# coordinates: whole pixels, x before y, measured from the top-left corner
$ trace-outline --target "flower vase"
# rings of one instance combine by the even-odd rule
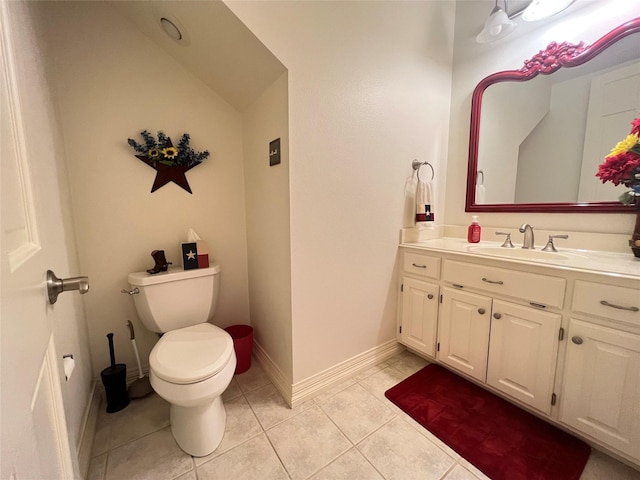
[[[635,226],[633,232],[632,237],[629,243],[634,254],[634,256],[640,258],[640,202],[636,202],[636,219]]]

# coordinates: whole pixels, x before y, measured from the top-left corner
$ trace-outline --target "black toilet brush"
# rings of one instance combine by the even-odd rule
[[[107,405],[106,409],[107,413],[112,413],[120,411],[128,405],[130,400],[127,392],[126,381],[126,364],[120,363],[116,364],[113,342],[114,333],[107,333],[109,347],[110,359],[110,366],[102,370],[101,375],[102,381],[105,388],[105,392],[107,401]]]
[[[142,398],[150,394],[153,390],[148,377],[143,372],[137,347],[135,341],[135,334],[132,322],[128,319],[127,324],[130,331],[130,339],[133,346],[138,368],[138,378],[129,386],[128,391],[129,397],[133,399]]]

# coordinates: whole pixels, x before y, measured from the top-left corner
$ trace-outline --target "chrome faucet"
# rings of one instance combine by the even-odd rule
[[[524,234],[523,246],[521,247],[524,249],[534,249],[534,238],[533,227],[526,223],[520,226],[519,231]]]

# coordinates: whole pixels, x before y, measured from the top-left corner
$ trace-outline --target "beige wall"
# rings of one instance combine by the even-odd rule
[[[404,185],[414,157],[434,163],[438,183],[444,180],[446,150],[436,148],[447,135],[454,2],[236,2],[226,3],[288,69],[289,85],[289,150],[291,197],[291,223],[293,382],[298,382],[395,338],[396,290],[394,264],[404,205]],[[440,208],[435,215],[442,215],[444,189],[439,188]]]
[[[288,127],[288,83],[286,72],[251,105],[243,111],[243,145],[247,230],[248,274],[251,323],[254,329],[254,339],[278,368],[282,376],[291,384],[293,368],[292,361],[291,274],[290,250]],[[281,144],[281,161],[279,165],[269,166],[269,143],[279,137]]]
[[[249,322],[245,212],[242,149],[242,126],[240,114],[116,13],[110,2],[44,2],[41,6],[47,17],[48,37],[54,57],[55,72],[51,79],[55,86],[67,154],[67,163],[80,264],[91,280],[91,291],[84,297],[95,376],[109,364],[106,333],[115,332],[116,359],[134,369],[135,363],[126,325],[127,318],[133,320],[143,364],[147,364],[148,354],[157,337],[144,329],[137,318],[132,298],[119,292],[127,286],[127,273],[153,267],[150,251],[164,248],[169,261],[179,265],[181,261],[180,242],[186,241],[187,230],[192,227],[209,245],[211,258],[222,266],[220,297],[213,322],[221,326]],[[142,129],[162,130],[176,141],[185,132],[191,133],[191,146],[197,150],[209,150],[212,156],[186,174],[193,196],[171,183],[150,194],[156,171],[134,157],[134,152],[127,144],[127,138],[137,138]]]
[[[480,45],[473,40],[477,33],[470,26],[478,16],[485,17],[492,9],[494,1],[458,1],[456,8],[456,28],[449,144],[449,167],[447,175],[446,223],[454,225],[469,225],[472,216],[464,211],[471,97],[475,85],[485,76],[498,71],[521,68],[525,59],[530,58],[553,41],[591,44],[611,29],[632,18],[640,16],[640,7],[638,3],[625,0],[602,0],[597,2],[580,0],[568,10],[566,15],[559,15],[556,20],[520,26],[511,36],[497,42]],[[480,219],[482,226],[511,227],[512,231],[526,221],[538,229],[550,230],[559,233],[568,231],[587,232],[628,233],[633,230],[634,216],[621,214],[586,214],[480,213]]]

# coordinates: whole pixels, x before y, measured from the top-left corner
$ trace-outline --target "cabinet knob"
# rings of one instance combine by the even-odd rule
[[[483,308],[479,308],[478,311],[479,314],[483,315],[485,313],[485,309]]]
[[[432,294],[428,294],[427,297],[429,300],[433,299],[434,297],[434,295]]]
[[[577,336],[573,336],[571,340],[572,340],[573,343],[579,345],[583,343],[583,339],[581,337]]]
[[[494,313],[493,317],[496,319],[500,319],[502,315],[499,313]]]

